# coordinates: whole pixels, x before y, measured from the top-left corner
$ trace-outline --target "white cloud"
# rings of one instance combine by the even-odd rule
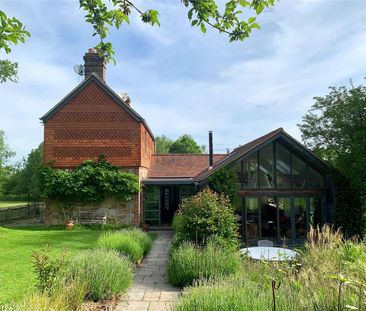
[[[259,19],[263,29],[253,33],[251,38],[245,42],[229,44],[226,37],[211,30],[205,35],[190,27],[186,15],[186,10],[178,1],[140,1],[144,9],[152,7],[159,10],[162,24],[160,28],[144,25],[134,18],[130,27],[118,32],[113,32],[112,37],[117,53],[118,66],[108,65],[107,82],[117,91],[126,91],[130,94],[134,108],[147,120],[156,135],[165,134],[174,138],[184,133],[190,133],[202,144],[207,144],[207,130],[214,130],[214,139],[217,152],[224,152],[226,146],[231,148],[281,126],[296,137],[300,138],[297,124],[313,102],[312,97],[327,93],[327,86],[347,84],[350,77],[358,84],[365,75],[364,52],[366,48],[366,8],[361,8],[358,1],[315,1],[283,0]],[[0,128],[5,130],[10,143],[19,155],[25,155],[41,141],[43,132],[38,119],[78,83],[78,77],[73,73],[72,64],[82,63],[82,53],[96,42],[90,37],[90,28],[81,21],[83,15],[73,2],[53,2],[53,7],[45,2],[23,2],[23,9],[19,13],[36,31],[26,48],[18,47],[12,58],[20,61],[21,68],[20,83],[0,85]],[[18,12],[17,6],[7,1],[7,6],[14,14]],[[41,24],[31,18],[35,16],[47,16]],[[58,13],[48,16],[51,10]]]

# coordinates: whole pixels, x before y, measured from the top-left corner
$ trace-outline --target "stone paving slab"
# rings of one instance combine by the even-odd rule
[[[169,249],[173,234],[171,231],[157,231],[157,239],[155,240],[151,251],[143,260],[140,267],[136,271],[133,285],[124,296],[121,302],[117,306],[116,311],[168,311],[173,310],[174,305],[180,296],[180,289],[169,284],[166,271],[167,267]]]

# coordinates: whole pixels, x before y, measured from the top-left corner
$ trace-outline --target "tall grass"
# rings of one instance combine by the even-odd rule
[[[281,284],[275,291],[277,310],[286,311],[315,311],[342,310],[366,310],[366,244],[353,241],[345,241],[340,231],[336,231],[329,227],[324,227],[311,230],[298,262],[273,262],[255,261],[249,258],[243,258],[242,265],[240,272],[232,276],[219,280],[197,283],[186,289],[176,308],[178,311],[193,310],[251,310],[256,311],[273,310],[272,283]]]
[[[121,257],[118,253],[113,251],[93,250],[87,250],[80,253],[72,259],[65,276],[70,279],[82,280],[86,285],[86,298],[96,301],[108,298],[123,292],[131,285],[133,269],[131,263],[126,257]]]
[[[97,247],[108,250],[114,250],[118,252],[123,255],[127,256],[132,262],[136,263],[140,261],[144,255],[146,255],[151,249],[152,245],[152,241],[150,237],[145,233],[138,229],[134,228],[135,229],[127,229],[119,231],[110,231],[103,234],[99,237],[97,243]]]
[[[209,241],[205,247],[198,247],[191,243],[186,242],[171,251],[167,271],[170,283],[176,286],[181,286],[181,287],[192,284],[195,280],[202,279],[214,279],[232,274],[238,271],[240,267],[240,258],[237,250],[227,247],[223,247],[214,241]]]
[[[0,311],[69,311],[80,310],[83,301],[87,292],[86,284],[79,280],[67,280],[69,281],[61,280],[55,287],[51,296],[46,293],[36,292],[26,297],[18,303],[13,303],[1,306],[0,307]]]

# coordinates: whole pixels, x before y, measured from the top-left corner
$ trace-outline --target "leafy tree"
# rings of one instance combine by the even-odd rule
[[[56,169],[49,167],[45,167],[40,174],[40,178],[41,191],[44,198],[59,203],[66,221],[70,218],[75,208],[76,204],[84,204],[90,202],[101,202],[107,197],[114,197],[124,201],[130,200],[133,194],[139,192],[139,183],[138,178],[134,173],[120,172],[118,167],[112,165],[105,160],[103,156],[96,162],[89,160],[84,162],[74,170],[69,170]]]
[[[180,137],[175,141],[172,143],[169,149],[169,153],[186,153],[197,154],[201,154],[205,151],[203,146],[199,146],[194,139],[190,135],[186,134]]]
[[[173,143],[173,140],[164,135],[160,136],[157,136],[155,139],[155,152],[158,154],[165,154],[169,153],[170,148]]]
[[[2,192],[3,184],[9,177],[12,173],[13,169],[11,165],[9,165],[9,160],[13,157],[15,156],[15,152],[11,150],[11,149],[5,140],[5,132],[2,130],[0,130],[0,192]]]
[[[26,38],[30,36],[30,33],[26,29],[24,25],[15,17],[9,18],[4,12],[0,10],[0,53],[3,49],[7,54],[11,52],[11,44],[17,44],[20,42],[24,43]],[[0,83],[8,81],[17,82],[17,77],[18,66],[17,62],[13,63],[8,60],[0,60]]]
[[[8,60],[0,60],[0,83],[3,83],[8,81],[13,82],[17,82],[18,80],[18,75],[17,77],[18,71],[18,65],[17,63],[13,63]]]
[[[42,167],[43,159],[43,142],[37,148],[32,150],[28,155],[26,159],[23,159],[23,162],[9,178],[4,184],[3,191],[5,195],[9,195],[23,197],[27,196],[31,200],[39,200],[41,196],[40,190],[39,179],[39,173]]]
[[[323,97],[315,97],[315,102],[309,111],[303,118],[302,122],[299,126],[302,133],[302,137],[307,145],[322,157],[330,162],[343,176],[342,178],[336,178],[336,185],[338,189],[338,194],[344,192],[344,185],[347,184],[347,188],[356,198],[351,200],[344,195],[341,195],[336,202],[336,214],[346,207],[348,211],[344,217],[350,217],[351,213],[355,217],[361,219],[365,209],[365,204],[361,204],[366,193],[366,87],[361,85],[356,87],[352,85],[349,87],[331,87],[329,94]],[[345,230],[349,233],[362,233],[361,222],[353,222],[352,226],[349,221],[339,221],[343,217],[338,217],[338,224],[345,226]],[[347,182],[341,179],[347,179]]]

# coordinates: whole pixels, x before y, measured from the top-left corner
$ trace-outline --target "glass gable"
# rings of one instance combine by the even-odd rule
[[[267,145],[258,151],[251,154],[244,158],[233,163],[233,167],[237,175],[237,181],[242,189],[323,189],[323,176],[315,170],[296,154],[280,142],[275,142]]]

